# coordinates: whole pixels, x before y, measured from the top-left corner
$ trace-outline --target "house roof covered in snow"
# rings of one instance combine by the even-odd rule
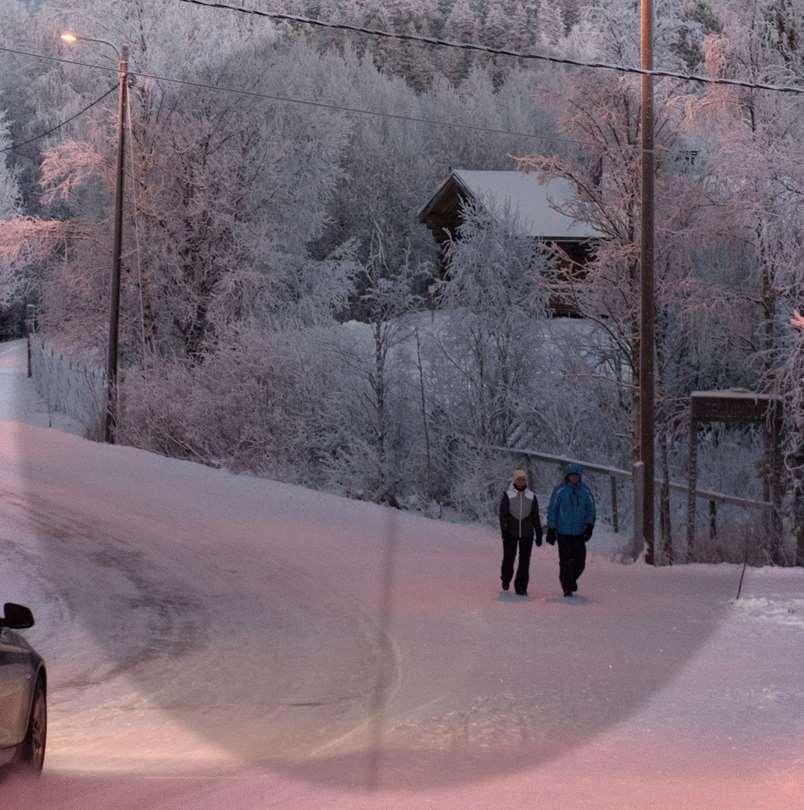
[[[570,183],[562,178],[555,178],[543,183],[534,175],[516,171],[480,171],[459,169],[452,172],[420,212],[418,220],[429,225],[434,232],[454,222],[456,211],[463,199],[471,199],[499,210],[509,208],[520,217],[524,236],[561,241],[575,241],[601,238],[601,234],[587,223],[577,221],[555,209],[572,199],[574,191]]]
[[[703,391],[693,391],[689,396],[699,398],[715,398],[735,400],[742,399],[748,399],[754,401],[781,401],[781,397],[777,395],[764,394],[755,392],[740,388],[735,388],[731,389],[722,389]]]

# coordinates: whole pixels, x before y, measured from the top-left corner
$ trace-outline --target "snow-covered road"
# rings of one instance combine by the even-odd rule
[[[632,807],[783,808],[804,806],[804,573],[800,570],[749,570],[740,602],[733,602],[740,572],[735,566],[624,567],[594,552],[581,583],[582,598],[569,604],[560,597],[555,549],[535,549],[529,600],[498,593],[499,540],[485,527],[442,523],[293,486],[245,477],[119,447],[98,445],[50,427],[23,371],[23,346],[17,342],[0,355],[0,529],[4,549],[0,596],[31,605],[39,622],[27,635],[47,660],[50,677],[50,735],[45,777],[35,784],[7,778],[0,786],[1,806],[76,808],[395,808]]]

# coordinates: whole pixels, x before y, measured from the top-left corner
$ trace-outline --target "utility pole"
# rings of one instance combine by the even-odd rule
[[[642,131],[641,168],[641,247],[640,368],[640,454],[643,465],[643,531],[646,564],[655,564],[654,534],[655,481],[654,406],[655,399],[654,372],[655,317],[654,278],[654,140],[653,76],[644,73],[641,80],[641,127]],[[641,68],[646,71],[653,71],[652,39],[653,27],[652,0],[641,0]]]
[[[119,314],[121,263],[125,152],[125,132],[127,99],[128,46],[122,46],[119,56],[119,90],[117,128],[117,143],[118,147],[115,198],[110,311],[107,369],[107,381],[104,438],[107,443],[114,443],[117,418],[117,380],[118,358]]]
[[[60,34],[60,40],[71,45],[77,42],[88,42],[100,44],[113,49],[117,57],[119,77],[119,90],[117,124],[117,152],[116,185],[114,203],[110,318],[107,363],[107,374],[104,428],[104,441],[113,444],[117,419],[117,385],[119,314],[122,236],[125,153],[125,139],[129,50],[127,46],[123,46],[119,49],[112,43],[106,40],[76,35],[75,33],[67,31]]]

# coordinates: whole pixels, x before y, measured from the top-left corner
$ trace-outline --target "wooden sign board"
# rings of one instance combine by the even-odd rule
[[[693,551],[696,535],[697,440],[698,430],[702,424],[716,422],[731,424],[744,424],[752,422],[770,422],[769,430],[765,431],[766,451],[769,461],[770,504],[772,531],[776,544],[772,551],[772,560],[781,562],[781,539],[782,534],[780,513],[781,501],[780,475],[776,472],[782,469],[780,442],[783,409],[781,397],[754,393],[739,389],[693,392],[690,396],[691,407],[690,424],[688,513],[687,536],[688,559],[694,559]],[[716,501],[710,498],[710,537],[716,537]]]
[[[781,397],[759,394],[737,389],[739,390],[707,391],[700,391],[691,393],[691,417],[694,422],[710,422],[741,423],[765,420],[772,411],[775,417],[781,413]]]

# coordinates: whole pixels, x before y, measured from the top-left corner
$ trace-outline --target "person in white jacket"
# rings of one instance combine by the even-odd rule
[[[514,472],[511,485],[502,497],[499,509],[499,517],[503,548],[503,556],[501,568],[502,590],[507,591],[513,577],[516,594],[527,597],[530,559],[534,538],[537,546],[542,546],[542,530],[537,499],[534,492],[529,488],[526,470],[518,469]],[[519,558],[515,579],[514,566],[518,550]]]

